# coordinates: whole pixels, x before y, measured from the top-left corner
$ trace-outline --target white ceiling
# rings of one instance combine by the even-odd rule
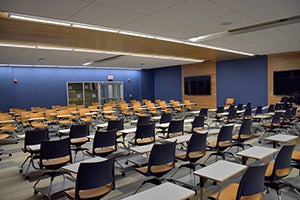
[[[198,36],[216,33],[291,17],[300,15],[300,0],[21,0],[0,0],[0,9],[4,11],[49,18],[96,25],[162,36],[183,40]],[[261,55],[294,51],[300,51],[300,22],[291,24],[237,34],[226,35],[203,41],[201,43],[209,45]],[[16,48],[0,47],[0,63],[38,65],[77,65],[88,62],[111,57],[113,55],[46,50],[40,50]],[[183,64],[188,63],[179,61],[127,56],[122,56],[117,59],[105,62],[97,63],[96,66],[105,67],[146,68],[151,68]],[[230,25],[220,25],[224,23],[230,22]]]

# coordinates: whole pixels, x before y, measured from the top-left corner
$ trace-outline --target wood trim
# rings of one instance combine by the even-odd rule
[[[206,63],[200,63],[196,64],[184,65],[182,67],[182,101],[186,100],[190,100],[190,102],[196,103],[196,109],[205,108],[215,108],[216,106],[216,63],[214,62],[210,62]],[[203,75],[210,75],[211,77],[211,95],[204,95],[198,96],[188,95],[184,95],[184,78],[190,76],[200,76]]]
[[[274,54],[268,55],[268,104],[275,104],[280,101],[283,96],[284,95],[274,95],[273,92],[273,72],[276,71],[282,71],[300,69],[300,51],[296,51],[298,52],[291,52],[279,54]]]
[[[188,45],[181,43],[177,43],[153,39],[120,34],[86,29],[67,26],[63,26],[47,24],[8,18],[5,14],[0,14],[0,42],[23,44],[24,45],[43,45],[59,47],[80,48],[84,48],[97,50],[116,51],[136,53],[159,55],[182,57],[215,61],[245,58],[248,56],[216,50]]]

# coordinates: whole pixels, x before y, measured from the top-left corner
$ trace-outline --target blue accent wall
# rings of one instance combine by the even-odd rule
[[[96,69],[52,68],[2,67],[0,67],[0,93],[1,95],[0,110],[4,112],[9,110],[10,107],[15,107],[28,109],[33,106],[38,106],[50,108],[53,104],[63,105],[67,105],[67,101],[66,82],[101,81],[106,81],[108,75],[113,75],[115,81],[123,81],[124,85],[124,95],[126,100],[133,99],[140,100],[141,96],[141,70],[124,70]],[[18,83],[13,83],[13,79],[17,79]]]
[[[167,67],[155,69],[154,74],[154,87],[155,99],[160,99],[168,101],[171,99],[182,101],[182,94],[181,90],[182,86],[181,79],[181,66],[175,66],[173,67]]]
[[[148,99],[153,101],[155,100],[154,87],[154,70],[150,69],[146,70],[142,70],[141,73],[141,99]]]
[[[268,70],[267,56],[260,56],[258,57],[227,61],[217,62],[216,69],[217,91],[217,105],[224,105],[225,101],[227,97],[235,97],[235,104],[241,103],[245,104],[248,102],[252,102],[252,106],[264,105],[268,105],[268,75],[267,68]]]

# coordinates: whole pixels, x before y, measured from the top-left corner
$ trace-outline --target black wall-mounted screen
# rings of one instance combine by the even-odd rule
[[[210,95],[211,93],[211,83],[210,76],[194,76],[192,77],[185,77],[184,80],[184,91],[185,95]]]
[[[300,70],[292,70],[290,71],[274,71],[274,80],[273,84],[274,88],[274,95],[299,95],[300,93]]]

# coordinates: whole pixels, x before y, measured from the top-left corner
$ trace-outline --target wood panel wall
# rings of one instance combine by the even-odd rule
[[[206,63],[200,63],[187,65],[183,65],[182,68],[182,100],[189,100],[192,102],[197,103],[197,109],[204,108],[215,108],[216,106],[216,63],[214,62],[208,62]],[[211,95],[184,95],[184,78],[190,76],[200,76],[202,75],[210,75],[211,77]]]
[[[298,52],[293,52],[278,54],[274,54],[268,55],[268,104],[275,104],[275,103],[280,101],[283,96],[281,95],[274,95],[273,92],[273,72],[276,71],[282,71],[300,69],[300,51],[296,51]]]

